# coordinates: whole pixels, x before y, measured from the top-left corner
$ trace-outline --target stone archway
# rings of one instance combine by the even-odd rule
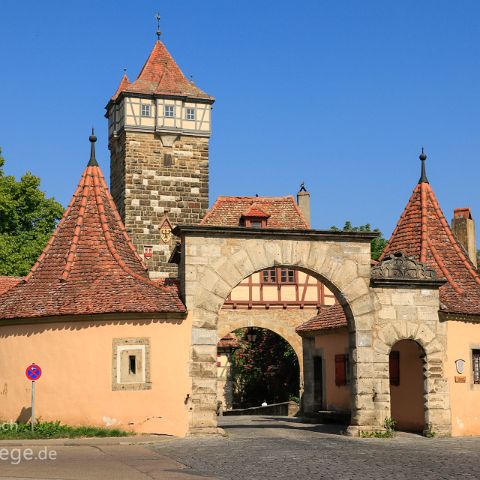
[[[274,266],[290,266],[306,271],[320,279],[334,293],[344,308],[349,324],[353,365],[353,381],[357,386],[353,400],[352,423],[358,425],[369,424],[374,416],[374,405],[370,390],[366,394],[361,384],[374,380],[371,365],[372,328],[374,321],[374,300],[369,288],[370,274],[370,241],[373,235],[318,231],[298,232],[197,226],[177,228],[176,233],[181,235],[183,250],[180,265],[180,277],[183,295],[192,320],[192,351],[190,372],[192,381],[192,395],[190,433],[208,433],[216,431],[217,423],[216,415],[215,352],[218,335],[217,329],[219,312],[229,292],[245,278],[257,271]]]
[[[399,320],[393,324],[389,324],[380,329],[376,335],[373,347],[375,359],[375,365],[376,379],[373,384],[373,389],[377,407],[378,423],[391,416],[389,369],[389,355],[394,345],[403,340],[414,340],[425,353],[424,364],[424,388],[425,428],[441,435],[449,435],[451,427],[449,403],[448,382],[443,371],[446,354],[445,341],[445,336],[435,332],[425,324],[403,320]]]
[[[263,400],[273,403],[290,401],[290,397],[278,398],[288,393],[296,397],[301,395],[301,360],[297,344],[293,344],[281,333],[277,325],[273,324],[271,329],[264,322],[257,322],[256,326],[248,325],[240,320],[235,322],[231,329],[225,324],[219,326],[218,363],[217,392],[219,396],[217,403],[222,402],[224,408],[229,405],[226,397],[230,396],[230,409],[237,408],[259,407]],[[255,356],[259,352],[259,368],[266,382],[258,385],[253,389],[250,384],[250,393],[255,397],[268,384],[273,390],[266,389],[265,394],[257,404],[249,405],[238,405],[238,398],[241,391],[240,397],[245,401],[249,397],[242,397],[245,393],[240,389],[235,390],[235,377],[231,369],[234,362],[235,350],[247,346],[249,351]],[[280,369],[273,371],[269,368],[280,365],[271,362],[272,352],[268,347],[265,351],[265,345],[281,351],[282,355]],[[296,359],[289,355],[289,361],[283,355],[288,344]],[[229,352],[225,351],[232,342],[236,343]],[[260,352],[257,348],[259,344],[263,347]],[[237,396],[237,406],[234,405],[235,396]],[[278,350],[273,356],[278,355]],[[251,334],[255,335],[249,339]],[[237,388],[241,385],[237,383]]]
[[[294,350],[298,358],[300,366],[300,370],[302,373],[302,340],[300,336],[296,334],[294,328],[287,328],[283,325],[278,323],[276,320],[275,312],[268,311],[264,312],[254,312],[250,311],[238,312],[233,312],[241,314],[230,319],[227,316],[232,313],[231,311],[223,312],[227,318],[220,318],[218,323],[217,336],[219,340],[227,334],[242,328],[253,327],[269,330],[275,333],[284,339]]]
[[[389,357],[389,374],[391,416],[395,423],[395,428],[399,430],[419,433],[425,431],[425,392],[424,385],[425,381],[424,368],[424,361],[425,353],[422,347],[414,340],[408,339],[397,341],[392,347]]]

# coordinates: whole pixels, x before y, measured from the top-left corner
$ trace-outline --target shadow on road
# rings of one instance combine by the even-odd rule
[[[257,416],[230,416],[226,417],[219,417],[219,426],[226,430],[239,429],[274,429],[297,430],[336,435],[344,435],[347,428],[347,425],[325,424],[312,424],[308,422],[303,422],[301,419],[293,417]]]

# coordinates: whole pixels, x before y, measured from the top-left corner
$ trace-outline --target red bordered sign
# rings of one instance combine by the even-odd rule
[[[30,364],[27,368],[25,372],[27,379],[34,381],[38,380],[41,376],[42,374],[42,370],[39,366],[35,364]]]

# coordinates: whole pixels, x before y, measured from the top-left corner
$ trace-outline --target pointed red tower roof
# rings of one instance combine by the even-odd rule
[[[120,93],[124,91],[129,87],[130,83],[130,82],[125,72],[124,75],[122,77],[120,84],[112,98],[112,100],[115,100],[120,94]]]
[[[426,156],[422,150],[420,157],[422,164],[421,178],[413,191],[412,195],[393,233],[382,254],[380,261],[387,255],[400,252],[432,267],[436,272],[438,277],[447,278],[447,283],[440,288],[440,295],[441,309],[451,313],[480,315],[480,275],[470,260],[467,254],[455,238],[442,211],[426,176],[425,167]]]
[[[128,236],[95,158],[94,144],[96,137],[91,134],[91,157],[73,197],[53,235],[26,279],[2,295],[0,305],[0,319],[114,313],[122,312],[139,313],[185,312],[185,308],[174,289],[150,281],[147,271]]]
[[[207,100],[213,103],[214,99],[196,86],[193,82],[187,79],[161,40],[157,40],[147,60],[135,81],[124,88],[122,91],[129,93],[135,93],[153,95],[179,96]]]

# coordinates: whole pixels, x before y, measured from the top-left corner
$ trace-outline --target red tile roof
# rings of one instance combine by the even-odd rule
[[[116,91],[112,98],[112,100],[114,100],[118,97],[120,93],[126,90],[130,84],[130,83],[126,74],[124,72],[124,74],[119,85],[119,86]]]
[[[303,216],[296,203],[292,195],[281,197],[247,197],[219,196],[212,207],[201,221],[201,225],[234,226],[239,226],[241,217],[251,210],[254,206],[255,210],[259,209],[265,214],[269,216],[267,222],[267,228],[292,229],[309,229],[308,223]]]
[[[19,283],[22,279],[21,277],[5,276],[0,276],[0,295],[4,293],[12,288]]]
[[[329,306],[321,307],[318,314],[314,317],[296,328],[296,332],[300,334],[306,334],[319,331],[347,327],[347,321],[342,305],[336,304]]]
[[[181,70],[162,42],[158,40],[155,45],[137,78],[134,82],[122,85],[123,80],[113,99],[117,97],[121,92],[147,94],[150,95],[158,95],[183,96],[196,99],[205,99],[213,102],[213,98],[200,89],[191,81],[186,78]]]
[[[268,214],[263,210],[262,210],[258,203],[253,203],[242,215],[242,217],[246,217],[246,218],[250,217],[257,218],[267,218],[271,216]]]
[[[75,193],[56,230],[32,270],[24,280],[2,295],[0,303],[0,319],[29,318],[64,315],[97,314],[124,312],[139,313],[185,312],[185,307],[179,298],[176,289],[170,286],[162,286],[150,280],[147,271],[128,236],[97,163],[91,161],[85,170]]]
[[[441,309],[450,313],[465,314],[480,314],[480,275],[461,245],[456,240],[440,207],[430,184],[426,181],[421,181],[415,188],[409,201],[392,235],[381,256],[380,261],[387,255],[400,252],[421,262],[434,269],[438,277],[447,279],[447,283],[440,288],[440,295]]]

